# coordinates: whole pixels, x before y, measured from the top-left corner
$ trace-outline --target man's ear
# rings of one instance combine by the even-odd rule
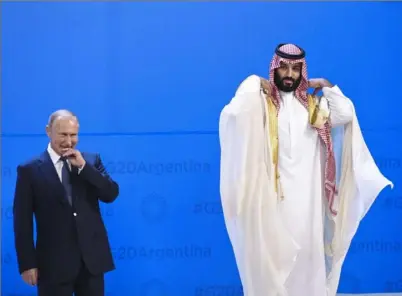
[[[51,128],[48,124],[46,127],[46,133],[50,139],[51,133]]]

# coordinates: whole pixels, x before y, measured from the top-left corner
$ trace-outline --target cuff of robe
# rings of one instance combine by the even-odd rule
[[[261,80],[259,76],[255,75],[250,75],[244,80],[242,82],[238,88],[236,92],[236,95],[238,95],[242,93],[255,93],[253,92],[259,93],[261,90]]]
[[[336,85],[332,86],[334,87],[323,87],[322,91],[325,97],[328,97],[332,94],[330,93],[334,93],[338,95],[344,96],[342,92],[338,86]]]

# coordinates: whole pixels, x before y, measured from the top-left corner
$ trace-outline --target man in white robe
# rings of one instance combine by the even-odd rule
[[[242,82],[232,100],[222,109],[219,125],[221,152],[221,197],[226,226],[233,248],[245,296],[336,296],[342,265],[351,242],[360,222],[382,189],[388,185],[393,186],[379,171],[363,139],[352,102],[341,92],[340,88],[323,79],[308,80],[304,49],[292,44],[280,44],[276,49],[270,68],[269,81],[253,74]],[[341,156],[334,154],[334,137],[330,133],[338,129],[336,142],[342,145]],[[316,89],[311,96],[307,92],[309,87]],[[321,98],[314,95],[320,90],[324,93]],[[336,170],[339,170],[340,180],[336,181]]]

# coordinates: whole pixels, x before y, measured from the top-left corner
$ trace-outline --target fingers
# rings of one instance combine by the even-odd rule
[[[32,285],[30,280],[30,276],[28,275],[23,274],[22,277],[24,282],[29,285]]]
[[[35,270],[33,270],[31,275],[32,285],[35,286],[37,285],[38,279],[38,272],[36,268]]]
[[[315,95],[322,89],[322,87],[319,87],[315,88],[315,89],[312,95],[314,96]]]
[[[311,88],[317,88],[322,87],[322,85],[319,79],[309,79],[308,82],[308,87]]]
[[[265,80],[263,80],[261,85],[264,93],[268,95],[271,93],[271,86],[270,82],[264,79]]]
[[[265,87],[264,85],[263,90],[263,92],[264,94],[269,96],[270,94],[271,96],[271,88],[269,87]]]
[[[31,274],[27,274],[23,276],[23,279],[25,283],[31,286],[34,286],[34,279],[32,275]]]
[[[22,276],[25,283],[32,286],[36,286],[38,281],[38,274],[37,269],[31,269],[33,270],[29,270],[25,272],[24,272]]]
[[[29,285],[34,286],[35,284],[35,279],[33,274],[29,274],[28,277],[28,281],[27,281]]]
[[[76,150],[70,149],[64,153],[63,156],[64,157],[74,156],[76,152],[74,151]]]

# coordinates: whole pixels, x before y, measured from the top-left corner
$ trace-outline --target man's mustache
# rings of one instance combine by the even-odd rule
[[[289,77],[285,77],[281,80],[282,84],[285,80],[289,80],[293,82],[291,83],[295,83],[295,80],[293,78]]]

